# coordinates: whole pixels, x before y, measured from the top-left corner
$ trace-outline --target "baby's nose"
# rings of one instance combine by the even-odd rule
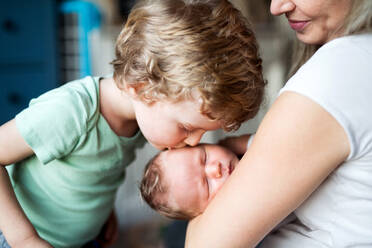
[[[221,163],[219,161],[215,161],[215,162],[208,163],[205,167],[205,171],[207,176],[213,178],[218,178],[222,177],[221,168]]]

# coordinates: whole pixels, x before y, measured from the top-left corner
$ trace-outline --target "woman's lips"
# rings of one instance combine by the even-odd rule
[[[293,30],[298,31],[302,31],[308,23],[308,21],[300,21],[292,20],[288,20],[290,26]]]

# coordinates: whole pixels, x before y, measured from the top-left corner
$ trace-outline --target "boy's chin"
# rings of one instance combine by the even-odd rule
[[[152,143],[154,142],[148,141],[150,145],[158,150],[163,151],[161,150],[165,150],[168,148],[165,146],[160,145],[156,144]]]

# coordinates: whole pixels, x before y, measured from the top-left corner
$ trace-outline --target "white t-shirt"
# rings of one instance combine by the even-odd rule
[[[331,247],[339,248],[348,247],[372,247],[372,34],[365,34],[339,38],[328,43],[321,47],[313,56],[288,82],[281,92],[292,91],[308,97],[319,104],[333,116],[345,130],[349,140],[351,151],[346,161],[336,169],[318,189],[294,212],[297,217],[296,221],[285,225],[265,238],[259,248],[308,248]]]

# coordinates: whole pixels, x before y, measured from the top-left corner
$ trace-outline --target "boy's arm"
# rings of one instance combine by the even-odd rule
[[[251,143],[252,137],[253,139],[254,134],[244,134],[246,135],[236,136],[230,136],[220,140],[218,144],[225,147],[229,149],[237,155],[243,155],[246,151],[249,144],[247,143]]]
[[[21,160],[33,154],[32,150],[23,139],[16,127],[15,121],[14,119],[0,127],[0,229],[3,233],[7,241],[11,247],[52,247],[41,239],[32,225],[27,218],[16,198],[7,172],[5,166]]]

